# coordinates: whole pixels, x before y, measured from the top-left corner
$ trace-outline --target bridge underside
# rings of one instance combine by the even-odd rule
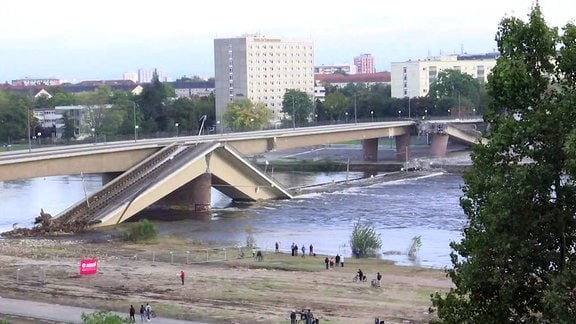
[[[168,207],[173,206],[193,212],[204,212],[210,210],[210,190],[212,186],[234,200],[245,201],[253,201],[275,199],[288,199],[293,197],[277,183],[268,177],[229,147],[218,142],[214,142],[191,147],[172,148],[169,152],[159,152],[148,160],[156,163],[153,171],[141,171],[142,167],[151,163],[144,161],[107,184],[99,191],[57,217],[67,222],[81,221],[96,226],[106,226],[121,223],[151,205]],[[121,192],[98,210],[87,205],[95,206],[102,197],[109,196],[112,189]],[[129,189],[132,185],[122,188],[122,183],[134,178],[135,173],[146,179],[135,188]],[[85,212],[78,212],[79,207],[84,207]],[[156,173],[151,177],[150,172]]]

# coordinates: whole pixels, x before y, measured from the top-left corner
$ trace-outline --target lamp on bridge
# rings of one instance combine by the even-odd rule
[[[41,132],[39,132],[37,133],[38,145],[41,145],[41,134],[42,136]]]
[[[374,111],[372,110],[370,111],[371,117],[371,121],[374,122]]]
[[[93,143],[95,143],[95,128],[91,128],[91,133],[93,134],[91,134],[93,139]]]
[[[179,123],[175,123],[176,133],[176,137],[180,136],[179,135]]]
[[[345,112],[345,120],[347,124],[348,121],[348,112]]]
[[[425,114],[425,119],[427,119],[427,111],[428,113],[427,109],[424,110]]]
[[[137,137],[137,133],[138,125],[136,123],[136,107],[138,106],[136,102],[133,102],[133,116],[134,134],[134,140],[136,143]]]
[[[315,122],[316,126],[318,122],[318,114],[314,114]]]
[[[401,110],[398,110],[398,117],[400,120],[401,116]]]

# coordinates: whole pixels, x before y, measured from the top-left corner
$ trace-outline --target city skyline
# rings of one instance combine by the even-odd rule
[[[390,70],[391,62],[414,60],[441,54],[458,53],[486,53],[496,49],[494,38],[500,20],[506,16],[515,16],[525,20],[533,4],[533,0],[485,1],[475,8],[466,2],[453,0],[439,0],[433,3],[414,0],[383,6],[381,2],[368,0],[351,6],[349,2],[335,1],[324,3],[296,0],[287,5],[270,6],[269,2],[257,0],[242,3],[217,0],[199,5],[194,2],[171,0],[158,7],[142,6],[140,2],[103,0],[92,6],[69,0],[63,0],[56,3],[32,0],[25,2],[5,2],[0,13],[0,83],[9,82],[14,79],[31,78],[57,78],[72,82],[85,80],[122,79],[122,73],[157,68],[173,79],[185,76],[213,77],[214,73],[214,39],[234,37],[249,33],[258,33],[272,37],[310,39],[314,44],[314,65],[353,64],[353,57],[369,52],[375,59],[377,71]],[[560,27],[574,19],[570,16],[576,11],[576,3],[550,0],[539,0],[548,25]]]

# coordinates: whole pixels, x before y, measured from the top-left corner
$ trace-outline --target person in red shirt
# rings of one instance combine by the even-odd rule
[[[182,284],[183,286],[184,284],[185,275],[184,271],[181,271],[180,276]]]

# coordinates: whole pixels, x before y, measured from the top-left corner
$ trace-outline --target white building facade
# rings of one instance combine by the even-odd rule
[[[422,60],[402,62],[393,62],[391,65],[391,95],[393,98],[414,97],[424,96],[428,95],[430,85],[436,81],[439,72],[450,69],[459,71],[470,75],[474,78],[483,82],[487,82],[487,78],[491,70],[496,64],[498,53],[486,53],[488,54],[470,55],[452,55],[437,57],[432,57]]]
[[[309,40],[292,40],[266,37],[259,35],[246,35],[241,37],[214,40],[215,76],[215,101],[217,122],[223,121],[223,116],[230,102],[240,99],[249,99],[255,104],[261,102],[272,112],[271,123],[278,121],[285,116],[281,113],[283,97],[287,89],[296,89],[307,93],[312,99],[314,94],[314,55],[313,42]]]

